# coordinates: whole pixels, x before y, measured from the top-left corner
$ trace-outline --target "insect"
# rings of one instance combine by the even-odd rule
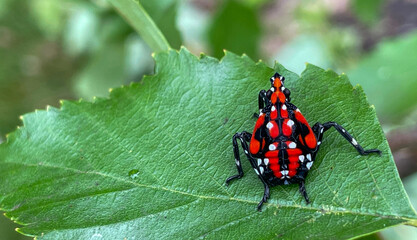
[[[299,190],[307,203],[310,203],[305,186],[305,179],[314,162],[322,140],[324,132],[333,127],[362,155],[373,153],[381,154],[380,150],[376,149],[364,150],[362,146],[341,126],[335,122],[317,123],[311,128],[307,121],[300,111],[295,105],[291,103],[290,90],[284,87],[284,82],[285,78],[276,72],[271,79],[271,87],[268,91],[262,90],[258,94],[259,114],[254,114],[257,120],[252,134],[245,131],[236,133],[233,137],[233,150],[238,174],[227,178],[226,182],[227,186],[232,180],[242,178],[244,174],[241,163],[238,145],[239,140],[244,151],[255,172],[264,185],[264,194],[256,209],[260,211],[263,204],[267,201],[270,196],[269,186],[299,184]]]

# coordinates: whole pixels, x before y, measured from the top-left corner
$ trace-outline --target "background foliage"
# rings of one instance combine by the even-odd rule
[[[222,49],[227,49],[238,54],[245,53],[254,59],[260,58],[270,64],[276,59],[290,70],[299,73],[303,70],[306,62],[348,73],[353,84],[360,83],[373,104],[388,136],[401,177],[411,176],[403,181],[408,190],[417,182],[413,174],[416,170],[417,143],[416,116],[417,76],[414,65],[417,55],[416,33],[417,21],[416,17],[417,5],[414,1],[288,1],[245,0],[223,1],[166,1],[143,1],[143,6],[155,21],[173,48],[177,48],[181,43],[197,55],[202,51],[218,57],[222,57]],[[141,38],[113,9],[108,2],[101,0],[88,1],[74,0],[56,1],[52,0],[16,1],[2,0],[0,6],[0,140],[4,140],[6,134],[15,130],[17,125],[21,125],[18,115],[38,109],[44,109],[46,105],[59,106],[59,99],[91,99],[95,96],[108,96],[108,88],[140,80],[142,76],[153,72],[153,61],[150,55],[151,51]],[[379,239],[400,232],[407,240],[416,230],[399,231],[391,229],[378,235]],[[238,28],[228,25],[234,19],[251,20]],[[8,221],[4,221],[4,231],[13,229]]]

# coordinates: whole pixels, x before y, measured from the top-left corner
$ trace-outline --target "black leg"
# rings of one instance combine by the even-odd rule
[[[258,102],[259,110],[262,110],[264,108],[266,100],[266,92],[265,90],[261,90],[258,95]]]
[[[238,144],[237,140],[239,139],[246,155],[249,157],[249,148],[247,142],[248,141],[250,141],[251,135],[251,134],[247,132],[243,132],[241,133],[236,133],[233,137],[233,149],[235,160],[236,165],[238,172],[238,174],[230,177],[226,179],[226,185],[228,185],[231,181],[235,179],[239,179],[243,177],[244,173],[242,169],[239,151]]]
[[[317,123],[313,126],[313,130],[318,138],[318,142],[320,143],[322,139],[323,132],[327,131],[330,127],[334,127],[346,140],[350,142],[353,147],[362,155],[366,155],[372,153],[376,153],[381,154],[381,151],[377,149],[364,150],[363,148],[343,127],[338,124],[334,122],[327,122],[323,124]]]
[[[255,170],[257,172],[258,176],[264,185],[264,194],[262,198],[257,207],[258,211],[261,211],[261,207],[265,201],[266,203],[270,196],[270,192],[268,184],[265,181],[259,173],[260,173],[258,168],[256,164],[256,159],[251,155],[249,151],[249,147],[247,142],[249,142],[252,136],[250,133],[244,131],[240,133],[236,133],[233,137],[233,147],[236,165],[238,172],[238,174],[230,177],[226,179],[226,185],[227,185],[233,180],[242,178],[244,174],[242,169],[240,157],[237,140],[240,140],[241,144],[242,147],[252,166]]]
[[[262,177],[259,178],[262,180],[262,181],[264,185],[264,194],[262,199],[259,203],[257,207],[257,210],[260,211],[261,211],[261,210],[263,203],[267,202],[267,200],[268,200],[270,196],[270,192],[269,187],[266,182],[262,179]]]
[[[299,184],[299,190],[301,194],[305,199],[308,205],[310,203],[305,187],[304,181],[301,181]]]
[[[259,113],[254,113],[253,116],[255,118],[259,118],[259,114],[261,113],[261,111],[264,107],[266,104],[267,99],[266,95],[266,91],[265,90],[261,90],[258,95],[258,99]]]

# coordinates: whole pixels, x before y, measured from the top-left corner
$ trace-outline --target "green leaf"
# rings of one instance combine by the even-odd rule
[[[375,51],[358,63],[357,67],[349,72],[350,79],[354,85],[358,83],[362,85],[371,103],[375,105],[378,115],[386,122],[390,121],[392,122],[399,121],[417,106],[417,68],[414,66],[417,61],[417,32],[414,32],[400,38],[385,41],[378,45]]]
[[[257,13],[257,8],[252,8],[247,6],[243,3],[233,0],[226,0],[224,6],[217,12],[209,31],[209,39],[212,49],[213,55],[219,58],[223,56],[223,50],[227,49],[236,53],[240,54],[244,53],[251,57],[256,59],[258,56],[258,44],[260,36],[260,25]]]
[[[154,52],[159,52],[169,50],[170,46],[165,37],[152,19],[138,1],[134,0],[108,0],[115,8],[131,25],[135,29]]]
[[[176,21],[179,0],[163,0],[165,1],[158,0],[155,1],[140,1],[144,8],[159,28],[173,48],[178,49],[180,48],[182,41],[180,33],[177,28]]]
[[[381,232],[381,235],[384,236],[384,239],[409,240],[407,239],[417,239],[417,228],[414,227],[401,225],[402,226],[398,226],[391,228],[387,229]],[[404,187],[410,199],[412,205],[415,207],[417,206],[417,174],[412,174],[414,175],[409,176],[404,179],[403,178]]]
[[[346,76],[309,65],[300,77],[279,65],[274,70],[261,63],[255,64],[250,58],[229,53],[220,61],[203,55],[200,60],[183,48],[180,52],[172,51],[155,55],[156,75],[145,77],[142,82],[112,90],[109,99],[96,99],[93,103],[82,101],[64,101],[60,109],[52,108],[23,116],[24,127],[9,135],[7,143],[0,145],[0,207],[7,212],[7,216],[24,225],[19,231],[43,239],[84,239],[100,236],[104,239],[188,239],[192,238],[267,239],[278,237],[286,239],[322,239],[347,238],[369,233],[389,226],[403,223],[416,224],[417,217],[403,189],[387,143],[375,115],[360,87],[352,88]],[[380,148],[384,155],[359,156],[353,147],[334,130],[327,132],[320,151],[306,182],[306,187],[312,203],[307,205],[295,185],[273,187],[270,199],[261,212],[255,211],[263,193],[263,186],[247,162],[242,163],[246,176],[226,187],[224,183],[226,177],[236,173],[230,138],[235,132],[252,129],[255,121],[251,116],[257,109],[257,91],[269,87],[269,77],[277,70],[286,77],[286,86],[292,90],[293,102],[299,107],[310,122],[336,121],[346,127],[365,148]]]

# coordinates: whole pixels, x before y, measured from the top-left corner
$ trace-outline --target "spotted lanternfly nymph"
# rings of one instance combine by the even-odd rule
[[[308,172],[312,166],[321,143],[324,132],[333,127],[362,155],[366,155],[372,153],[381,153],[379,149],[364,150],[352,136],[341,126],[334,122],[317,123],[311,128],[307,121],[296,106],[290,102],[290,90],[284,87],[284,80],[286,79],[277,73],[270,79],[271,87],[268,91],[262,90],[259,92],[258,101],[260,114],[255,114],[257,120],[252,134],[245,131],[237,133],[233,136],[233,148],[238,174],[227,178],[226,184],[235,179],[241,178],[244,174],[242,169],[238,146],[238,139],[254,170],[264,185],[264,195],[257,208],[260,210],[264,202],[266,202],[270,195],[269,186],[294,184],[295,183],[299,184],[299,191],[309,204],[309,199],[306,191],[304,182]]]

